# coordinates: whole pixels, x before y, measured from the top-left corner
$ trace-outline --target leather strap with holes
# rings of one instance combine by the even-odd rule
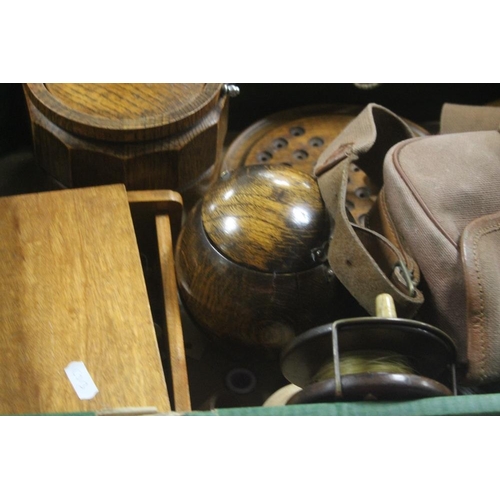
[[[371,315],[375,315],[375,297],[381,293],[388,293],[393,296],[400,317],[413,317],[423,302],[423,295],[417,288],[419,276],[418,268],[415,262],[402,246],[398,244],[397,234],[381,234],[385,227],[395,228],[391,225],[374,223],[375,231],[370,226],[370,217],[375,221],[385,217],[380,211],[376,215],[369,215],[363,228],[352,216],[347,201],[347,194],[352,174],[361,170],[369,179],[374,191],[379,192],[383,184],[383,161],[388,150],[396,143],[422,134],[386,108],[370,103],[321,154],[314,169],[325,204],[334,221],[334,227],[328,250],[328,260],[337,277],[357,300]]]

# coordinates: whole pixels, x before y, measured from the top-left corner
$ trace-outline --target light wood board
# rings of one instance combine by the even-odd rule
[[[170,406],[125,188],[121,184],[0,198],[0,414],[38,414],[79,412],[126,407],[156,407],[160,411],[170,411]],[[99,391],[92,400],[80,400],[65,372],[65,368],[71,361],[83,361]]]

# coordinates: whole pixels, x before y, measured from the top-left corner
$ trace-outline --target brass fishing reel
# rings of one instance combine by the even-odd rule
[[[374,400],[405,400],[457,394],[455,366],[456,358],[456,346],[449,336],[440,330],[428,324],[413,320],[397,318],[392,297],[386,293],[377,296],[377,317],[364,317],[340,320],[311,329],[295,338],[281,353],[281,370],[286,379],[303,389],[290,398],[286,404],[300,404],[345,401]]]

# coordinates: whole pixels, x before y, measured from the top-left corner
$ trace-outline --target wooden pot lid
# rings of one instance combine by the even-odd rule
[[[314,167],[320,155],[324,150],[362,110],[361,106],[326,104],[295,108],[275,113],[255,123],[241,133],[230,145],[223,160],[222,171],[231,171],[240,167],[256,164],[287,164],[312,176]],[[346,205],[355,222],[364,227],[366,216],[376,199],[377,189],[364,172],[354,165],[349,177],[346,199]],[[408,120],[404,120],[417,135],[427,135],[428,131]]]
[[[287,164],[300,171],[312,175],[314,167],[321,153],[343,130],[355,117],[361,109],[353,106],[318,105],[292,109],[270,115],[251,126],[240,134],[233,142],[227,151],[222,166],[222,171],[231,171],[242,166],[259,163],[280,163]],[[363,219],[371,208],[376,198],[375,190],[365,173],[358,169],[351,173],[347,196],[348,207],[356,222],[363,225]]]
[[[262,163],[287,163],[308,174],[312,174],[314,166],[320,154],[332,140],[336,138],[352,119],[358,114],[361,109],[354,106],[324,105],[316,105],[291,109],[273,114],[253,124],[239,135],[228,148],[223,163],[223,170],[233,170],[241,166]]]
[[[24,85],[28,96],[36,107],[57,126],[71,133],[94,139],[128,142],[156,139],[182,132],[193,125],[213,108],[218,99],[222,87],[221,83],[171,83],[149,84],[121,83],[105,84],[79,83],[71,84],[28,83]]]

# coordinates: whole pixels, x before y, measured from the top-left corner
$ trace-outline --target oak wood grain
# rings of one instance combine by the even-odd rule
[[[152,239],[151,235],[156,235],[155,244],[158,254],[162,288],[165,320],[167,331],[166,341],[168,346],[170,367],[173,389],[173,403],[175,411],[191,411],[190,391],[185,353],[183,332],[178,298],[174,259],[174,242],[180,229],[182,218],[183,204],[181,196],[177,193],[169,190],[159,190],[157,191],[137,191],[127,192],[138,239],[145,249],[144,243]],[[153,255],[152,249],[148,248],[148,254]]]
[[[344,129],[361,110],[360,106],[325,104],[295,108],[279,112],[263,118],[249,127],[236,137],[227,150],[221,167],[222,171],[232,171],[243,166],[259,164],[287,164],[300,171],[312,175],[314,167],[321,153]],[[362,225],[376,198],[377,189],[364,172],[354,167],[349,176],[346,198],[349,211],[358,224]],[[429,133],[416,124],[407,120],[408,125],[420,136]]]
[[[33,104],[56,125],[72,133],[90,138],[119,141],[155,139],[164,136],[177,133],[191,126],[216,103],[223,84],[208,83],[200,84],[187,83],[169,84],[134,84],[130,83],[100,84],[89,83],[85,84],[72,83],[58,84],[28,83],[24,87]]]
[[[186,218],[176,248],[175,262],[180,295],[186,309],[197,324],[212,337],[230,346],[232,352],[248,353],[261,350],[277,351],[285,346],[297,335],[309,328],[341,318],[345,308],[339,293],[339,282],[330,276],[327,265],[320,264],[304,271],[275,273],[259,271],[233,262],[216,249],[209,239],[202,222],[202,205],[200,201]]]
[[[267,163],[277,164],[287,163],[300,170],[311,175],[316,162],[321,153],[331,141],[337,137],[359,112],[360,108],[354,106],[338,105],[316,105],[282,111],[263,118],[246,129],[231,143],[224,158],[222,170],[232,170],[244,165]]]
[[[239,168],[220,178],[203,201],[202,210],[203,227],[214,247],[230,260],[247,267],[266,272],[297,272],[316,266],[313,250],[322,246],[329,237],[330,225],[328,217],[316,179],[294,168],[284,166],[254,165]]]
[[[170,361],[172,376],[175,411],[191,411],[191,405],[187,367],[182,326],[178,298],[174,259],[170,220],[169,215],[158,215],[156,219],[159,253],[163,286],[166,322],[167,328]]]
[[[125,187],[116,185],[93,188],[68,190],[0,198],[0,324],[0,414],[29,414],[79,412],[125,407],[155,407],[160,411],[168,411],[170,406],[136,242]],[[99,390],[92,400],[80,400],[63,370],[72,361],[83,361]]]
[[[33,142],[37,164],[64,187],[82,187],[106,184],[125,184],[128,190],[146,190],[171,189],[181,193],[186,206],[192,206],[209,188],[219,175],[224,139],[227,131],[228,97],[222,90],[222,84],[28,84],[23,85],[32,128]]]
[[[152,237],[156,234],[155,216],[162,214],[168,214],[169,216],[172,237],[175,244],[182,223],[183,209],[183,199],[179,193],[171,190],[145,190],[143,191],[128,191],[127,196],[133,218],[135,222],[135,230],[139,240],[154,239],[155,248],[157,244],[157,239]]]
[[[358,107],[342,105],[317,105],[286,110],[266,117],[249,127],[236,138],[228,149],[223,161],[222,170],[232,171],[245,165],[268,163],[277,164],[287,164],[300,171],[312,175],[314,167],[320,155],[330,142],[334,140],[352,120],[360,110]],[[351,172],[346,198],[349,210],[356,221],[362,224],[376,197],[372,195],[373,187],[365,174],[359,170]]]

